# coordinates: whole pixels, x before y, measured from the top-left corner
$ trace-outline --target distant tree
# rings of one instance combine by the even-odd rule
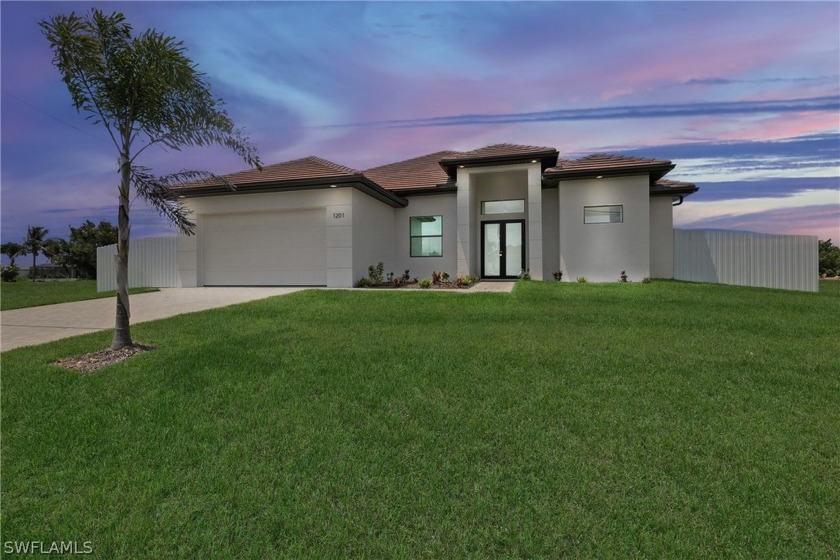
[[[8,257],[10,262],[9,265],[11,266],[15,266],[15,261],[16,257],[22,255],[23,248],[20,244],[12,242],[7,242],[0,245],[0,252]]]
[[[28,226],[27,235],[22,245],[23,248],[22,255],[32,254],[32,268],[31,281],[34,282],[36,274],[36,258],[38,254],[43,252],[45,237],[50,231],[41,226]]]
[[[65,273],[65,274],[69,275],[70,271],[69,256],[69,243],[63,239],[59,238],[50,238],[45,241],[43,245],[43,253],[53,264],[60,265]]]
[[[111,348],[132,346],[128,290],[129,214],[131,189],[187,235],[193,234],[195,226],[182,202],[171,192],[170,185],[213,176],[207,172],[183,171],[165,176],[153,176],[150,169],[135,164],[136,158],[147,148],[156,144],[174,150],[192,146],[218,145],[232,150],[251,166],[261,166],[256,150],[228,116],[221,101],[213,97],[208,83],[187,56],[182,42],[151,29],[134,36],[123,14],[116,12],[108,15],[94,8],[84,19],[75,14],[55,16],[39,24],[53,51],[53,63],[59,70],[77,111],[86,113],[93,123],[104,126],[118,152],[120,173],[118,222],[116,326]]]
[[[108,221],[103,220],[97,225],[87,219],[84,224],[75,228],[70,226],[70,235],[67,246],[68,251],[67,258],[67,264],[73,267],[79,277],[92,279],[96,277],[96,251],[97,247],[115,244],[118,242],[118,229]]]
[[[828,240],[818,242],[819,268],[820,275],[824,274],[831,277],[840,275],[840,247],[835,246],[829,238]]]

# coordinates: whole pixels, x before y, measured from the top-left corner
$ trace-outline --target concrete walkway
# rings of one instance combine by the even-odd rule
[[[4,351],[20,347],[40,344],[72,336],[114,328],[116,297],[98,299],[3,311],[0,315],[0,350]],[[180,314],[231,305],[299,291],[306,288],[278,287],[251,287],[217,288],[202,287],[198,288],[164,288],[159,291],[130,296],[131,324],[165,318]]]

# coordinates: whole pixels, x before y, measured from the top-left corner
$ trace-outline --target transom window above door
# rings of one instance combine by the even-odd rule
[[[510,200],[484,201],[481,202],[481,215],[487,215],[506,214],[521,213],[525,212],[525,199],[512,199]]]

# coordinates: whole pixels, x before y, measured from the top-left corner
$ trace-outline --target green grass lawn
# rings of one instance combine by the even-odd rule
[[[90,541],[97,557],[340,558],[533,558],[580,557],[607,558],[837,558],[840,551],[840,283],[822,283],[818,294],[662,281],[649,284],[520,283],[512,294],[455,294],[418,291],[311,291],[134,326],[135,339],[158,348],[92,374],[72,373],[50,365],[55,359],[106,347],[112,334],[105,332],[2,353],[3,541]]]
[[[40,281],[32,282],[25,279],[19,279],[15,282],[0,282],[0,310],[7,310],[53,304],[116,296],[116,291],[96,292],[96,280],[52,281]],[[157,291],[157,288],[133,288],[129,290],[129,294]]]

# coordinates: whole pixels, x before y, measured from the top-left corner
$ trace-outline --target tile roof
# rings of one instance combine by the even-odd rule
[[[696,192],[700,189],[693,183],[681,181],[665,179],[660,179],[651,184],[651,194],[667,194],[686,195]]]
[[[557,150],[549,147],[508,144],[496,144],[469,151],[441,151],[360,171],[314,156],[294,160],[266,166],[262,170],[250,169],[223,176],[224,181],[217,179],[191,182],[174,188],[184,194],[200,196],[216,194],[229,190],[226,185],[247,186],[248,191],[325,185],[333,181],[338,183],[357,182],[380,192],[385,196],[385,191],[398,191],[388,197],[412,190],[433,189],[442,185],[454,185],[455,167],[462,164],[475,164],[480,165],[517,163],[523,159],[540,159],[545,173],[544,179],[548,181],[570,178],[645,172],[650,174],[652,194],[682,194],[695,192],[698,188],[691,183],[661,179],[674,165],[672,161],[610,154],[594,154],[574,160],[557,160]]]
[[[533,146],[503,143],[483,147],[475,150],[463,152],[455,152],[450,156],[442,158],[442,162],[474,159],[503,157],[521,155],[529,155],[539,153],[557,153],[556,148],[551,147]]]
[[[261,170],[254,168],[222,176],[226,180],[235,185],[266,183],[325,178],[345,177],[359,175],[358,171],[342,165],[314,156],[265,166]],[[201,187],[222,186],[223,182],[217,180],[209,179],[182,186],[192,188]]]
[[[655,185],[662,187],[669,188],[686,187],[695,186],[693,183],[675,180],[665,179],[660,179],[655,182]]]
[[[387,190],[402,189],[430,188],[450,181],[450,177],[440,165],[440,161],[445,158],[458,153],[453,151],[441,151],[369,169],[361,173]]]
[[[641,167],[673,167],[672,162],[668,160],[644,158],[612,154],[593,154],[574,160],[559,160],[556,166],[545,170],[549,173],[578,172],[605,170],[616,170],[631,169]]]

